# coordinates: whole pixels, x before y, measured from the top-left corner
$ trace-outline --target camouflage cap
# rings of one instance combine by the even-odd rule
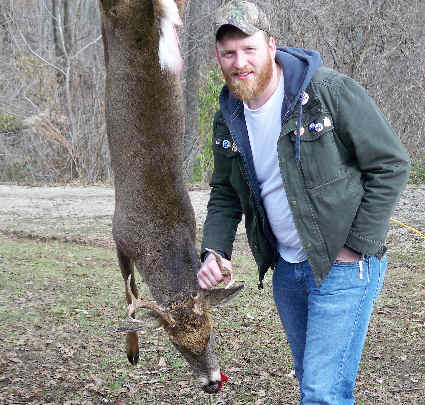
[[[219,29],[224,25],[232,25],[239,29],[244,33],[248,35],[253,35],[259,31],[263,31],[270,35],[270,25],[264,12],[257,7],[254,3],[242,0],[233,0],[217,10],[215,24],[215,33],[217,34]]]

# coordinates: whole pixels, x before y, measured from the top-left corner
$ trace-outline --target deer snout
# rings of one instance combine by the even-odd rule
[[[219,369],[213,371],[209,377],[210,378],[204,377],[199,378],[201,385],[203,391],[209,394],[214,394],[218,393],[221,389],[224,382],[228,381],[228,377],[222,374]]]

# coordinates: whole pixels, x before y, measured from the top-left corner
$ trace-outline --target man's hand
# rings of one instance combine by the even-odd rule
[[[352,250],[345,247],[344,246],[338,254],[336,261],[343,262],[356,262],[360,260],[361,259],[361,255],[357,253]]]
[[[197,275],[198,281],[201,289],[208,289],[212,288],[217,285],[223,281],[227,284],[227,283],[231,281],[231,275],[225,275],[224,278],[221,270],[213,253],[209,253],[202,265]],[[232,265],[230,261],[221,257],[221,266],[225,268],[230,271],[232,270]]]

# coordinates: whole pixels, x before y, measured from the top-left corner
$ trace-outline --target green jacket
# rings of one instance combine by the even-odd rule
[[[400,194],[407,182],[410,165],[407,153],[382,114],[364,89],[349,77],[322,66],[317,67],[308,83],[293,90],[286,88],[286,79],[289,66],[285,67],[288,58],[278,55],[292,48],[284,48],[276,55],[283,68],[285,79],[285,96],[286,108],[277,148],[282,179],[295,224],[317,283],[321,283],[328,273],[340,250],[345,246],[363,255],[382,256],[385,252],[385,241],[390,217]],[[201,256],[207,247],[218,250],[230,259],[236,230],[243,213],[250,247],[259,269],[260,285],[266,271],[275,265],[278,257],[276,242],[272,234],[259,194],[251,163],[250,149],[244,122],[242,102],[233,98],[225,86],[220,97],[221,110],[215,115],[213,135],[214,170],[210,184],[212,188],[204,227]],[[297,147],[297,129],[300,125],[304,128]],[[308,93],[308,102],[301,104],[301,94]],[[298,150],[300,154],[300,162],[295,159]],[[313,124],[321,125],[319,132]]]

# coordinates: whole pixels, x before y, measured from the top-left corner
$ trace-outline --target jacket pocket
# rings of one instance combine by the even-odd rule
[[[339,150],[335,140],[335,136],[333,122],[330,115],[322,111],[313,110],[303,116],[303,126],[301,132],[301,160],[300,164],[304,180],[305,187],[310,189],[320,187],[338,180],[346,175],[345,165],[343,164]],[[290,139],[293,144],[295,153],[296,133],[296,123],[292,122],[287,128]]]
[[[316,221],[319,227],[321,234],[325,236],[329,258],[336,258],[339,251],[346,240],[350,231],[355,217],[364,195],[364,190],[361,181],[361,173],[353,169],[346,176],[326,185],[313,189],[307,190],[310,202],[314,212],[316,213]]]

